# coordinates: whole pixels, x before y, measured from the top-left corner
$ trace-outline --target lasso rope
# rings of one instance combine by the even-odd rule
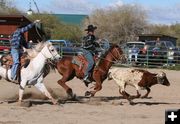
[[[37,28],[37,24],[35,24],[35,29],[38,35],[41,39],[42,41],[43,39],[43,38],[40,34]],[[41,41],[37,40],[38,43]]]

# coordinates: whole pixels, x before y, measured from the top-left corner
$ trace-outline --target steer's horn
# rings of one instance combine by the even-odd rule
[[[161,72],[156,75],[156,76],[161,78],[166,76],[166,75],[162,70]]]
[[[162,76],[164,76],[165,78],[166,74],[165,72],[164,72],[162,72]]]

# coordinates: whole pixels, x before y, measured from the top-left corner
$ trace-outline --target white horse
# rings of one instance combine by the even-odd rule
[[[18,99],[19,104],[21,104],[24,90],[26,85],[33,85],[38,89],[50,99],[52,99],[51,100],[53,104],[57,104],[57,102],[51,95],[48,91],[43,82],[44,68],[45,65],[47,60],[50,59],[55,60],[60,58],[60,56],[53,45],[49,42],[45,42],[37,45],[42,47],[39,47],[34,58],[32,58],[29,64],[26,68],[22,67],[21,72],[21,78],[19,90],[19,101]],[[7,71],[4,67],[0,66],[0,80],[1,78],[1,77],[7,80],[9,80],[11,79],[11,70],[9,69],[7,73]],[[34,51],[33,49],[32,51]],[[8,79],[7,78],[8,76]]]

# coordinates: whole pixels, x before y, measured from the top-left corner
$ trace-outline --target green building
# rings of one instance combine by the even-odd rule
[[[54,15],[63,22],[69,24],[81,25],[81,23],[82,23],[84,19],[88,17],[88,15],[84,15],[72,14],[52,14]]]

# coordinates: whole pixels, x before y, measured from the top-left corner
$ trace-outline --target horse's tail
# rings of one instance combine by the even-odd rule
[[[2,66],[2,61],[3,55],[0,55],[0,66]],[[1,81],[2,77],[0,74],[0,79]]]
[[[0,66],[4,65],[3,64],[3,60],[2,60],[4,56],[5,55],[0,55]]]

